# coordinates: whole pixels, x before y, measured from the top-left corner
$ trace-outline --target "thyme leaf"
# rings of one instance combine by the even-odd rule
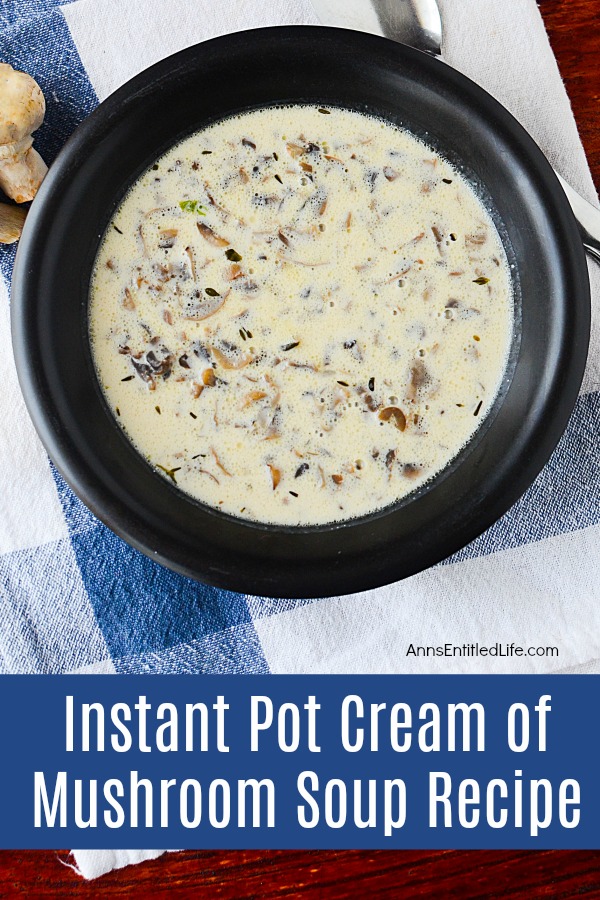
[[[179,207],[185,212],[197,213],[197,214],[202,216],[206,215],[206,210],[198,200],[183,200],[179,202]]]
[[[169,469],[159,464],[156,464],[156,468],[162,471],[172,480],[174,484],[178,484],[175,477],[175,473],[181,469],[181,467],[177,467]]]

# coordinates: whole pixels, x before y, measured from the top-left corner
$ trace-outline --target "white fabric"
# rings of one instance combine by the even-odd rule
[[[168,851],[162,850],[96,850],[73,851],[76,865],[72,868],[86,879],[93,879],[114,869],[119,869],[131,864],[154,859]]]
[[[365,671],[388,671],[513,671],[542,672],[579,666],[579,671],[597,671],[600,652],[598,592],[589,573],[600,564],[597,527],[545,540],[543,553],[535,544],[436,569],[382,591],[357,595],[353,602],[336,599],[291,606],[287,613],[259,618],[255,622],[269,666],[274,672]],[[564,177],[590,200],[595,200],[595,192],[571,111],[535,0],[439,0],[445,28],[445,59],[491,91],[520,119]],[[317,23],[308,0],[205,0],[79,0],[63,10],[86,69],[101,100],[138,70],[182,47],[227,31],[269,24]],[[561,662],[549,658],[503,661],[463,659],[436,666],[434,660],[415,660],[402,655],[409,644],[434,644],[439,642],[504,641],[561,644]],[[114,868],[157,856],[161,851],[73,851],[81,875],[90,879]],[[600,326],[599,322],[600,270],[590,266],[594,297],[594,324],[589,364],[583,391],[600,389]],[[570,577],[552,583],[550,562],[558,554]],[[60,538],[52,519],[52,499],[48,499],[48,541]]]
[[[2,495],[2,514],[0,518],[0,555],[67,537],[67,529],[45,453],[25,409],[12,356],[3,359],[0,395],[0,421],[2,425],[2,439],[0,443],[0,491]],[[0,346],[10,346],[10,309],[6,293],[6,287],[0,277]],[[18,459],[19,477],[14,477],[15,463]],[[24,510],[35,509],[36,515],[24,515]]]
[[[454,564],[435,567],[397,584],[355,595],[351,604],[347,597],[330,598],[254,621],[264,652],[274,673],[423,673],[543,673],[565,667],[565,660],[576,666],[597,657],[600,649],[600,608],[597,585],[590,578],[590,571],[600,571],[600,526],[556,536],[545,541],[543,554],[532,554],[529,545]],[[518,644],[525,647],[559,646],[560,657],[431,657],[406,655],[410,645],[439,646],[449,643],[459,646],[477,643]],[[561,561],[565,581],[571,585],[571,598],[564,597],[563,584],[554,584],[553,558]],[[577,622],[572,622],[575,603]]]

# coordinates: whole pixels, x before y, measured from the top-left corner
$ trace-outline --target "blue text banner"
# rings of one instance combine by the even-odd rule
[[[0,811],[0,846],[7,848],[82,847],[143,848],[600,848],[600,804],[598,676],[74,676],[2,676],[4,735],[1,752],[4,781]]]

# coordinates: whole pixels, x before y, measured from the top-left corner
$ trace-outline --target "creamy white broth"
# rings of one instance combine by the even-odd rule
[[[93,356],[107,402],[130,440],[157,472],[200,501],[235,516],[261,522],[295,525],[323,524],[363,515],[398,501],[444,468],[470,439],[492,406],[502,381],[512,336],[513,306],[509,269],[502,243],[488,211],[458,171],[410,133],[377,118],[335,108],[294,106],[250,112],[215,124],[173,147],[134,184],[113,218],[98,253],[91,286],[89,322]]]

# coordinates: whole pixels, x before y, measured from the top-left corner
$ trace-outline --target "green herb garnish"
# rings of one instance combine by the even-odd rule
[[[238,262],[242,260],[242,256],[232,248],[225,251],[226,258],[233,262]]]
[[[196,213],[203,216],[207,214],[205,209],[198,200],[184,200],[179,202],[180,208],[185,212],[189,212]]]
[[[489,283],[490,279],[486,277],[482,276],[479,277],[473,280],[473,283],[475,283],[479,285],[484,285],[488,283]]]
[[[323,108],[318,108],[318,112],[324,114],[330,114],[330,110]]]
[[[205,293],[210,296],[213,297],[218,297],[221,295],[213,288],[208,287],[210,288],[205,288]]]

